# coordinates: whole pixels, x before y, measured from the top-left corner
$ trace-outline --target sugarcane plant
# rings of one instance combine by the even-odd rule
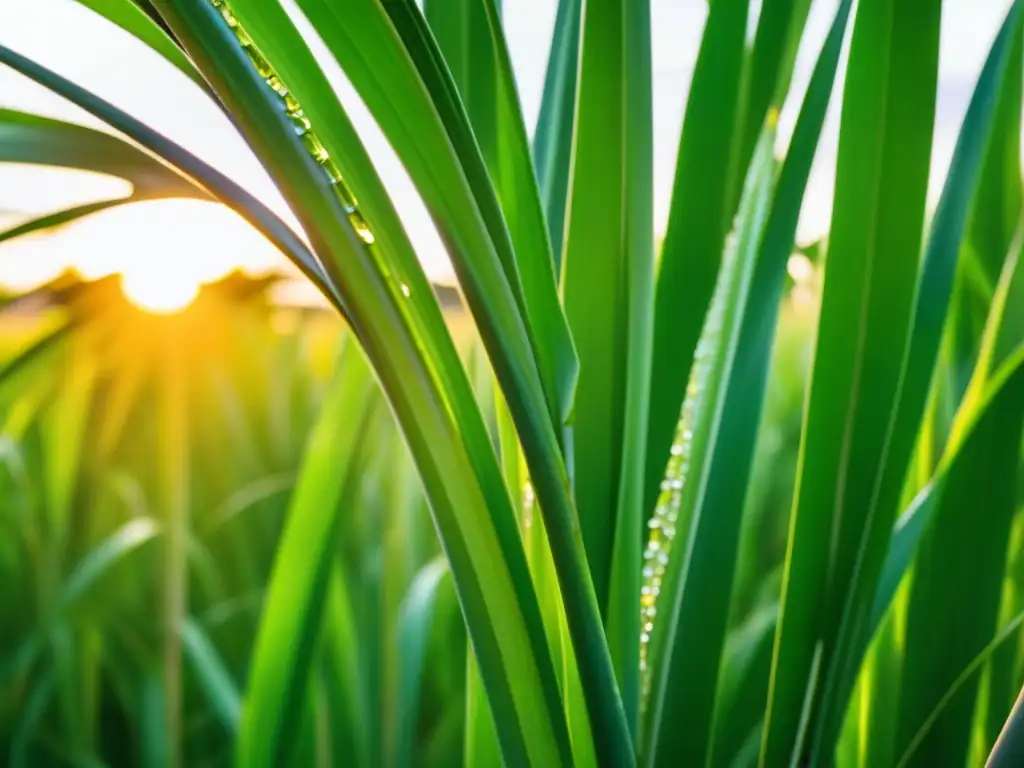
[[[221,107],[273,179],[294,216],[285,219],[227,176],[107,100],[9,47],[0,47],[0,61],[104,121],[117,136],[11,111],[0,113],[0,159],[61,164],[114,173],[134,182],[134,197],[193,196],[231,206],[290,258],[345,321],[375,376],[418,473],[468,636],[464,760],[467,765],[951,765],[984,760],[1014,765],[1019,714],[997,741],[1022,679],[1018,496],[1024,392],[1024,273],[1020,261],[1021,2],[1012,2],[994,38],[970,100],[937,206],[926,216],[943,4],[933,0],[840,0],[802,94],[790,87],[810,0],[764,0],[749,40],[750,0],[716,0],[710,4],[684,115],[667,229],[658,243],[653,212],[651,8],[644,0],[559,0],[538,125],[526,127],[496,0],[233,0],[76,0],[149,45]],[[348,465],[355,454],[357,398],[329,398],[305,454],[319,481],[299,482],[276,553],[245,683],[233,759],[238,766],[284,765],[298,758],[322,644],[341,649],[347,640],[334,630],[338,487],[327,468]],[[848,36],[831,227],[818,264],[823,278],[783,564],[748,613],[738,607],[754,453],[795,229]],[[410,239],[336,88],[335,67],[345,75],[405,168],[446,246],[494,386],[474,388]],[[127,202],[123,198],[50,214],[0,236],[4,240]],[[410,743],[382,754],[363,743],[338,759],[410,764]],[[412,594],[432,594],[444,570],[437,565]],[[784,106],[796,116],[788,143],[778,136]]]

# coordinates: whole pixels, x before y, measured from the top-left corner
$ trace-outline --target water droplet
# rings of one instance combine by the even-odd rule
[[[288,89],[277,74],[271,74],[266,80],[267,85],[277,94],[282,97],[288,93]]]
[[[258,74],[265,80],[273,75],[273,69],[267,60],[255,46],[245,47],[245,51],[251,63]]]
[[[357,234],[367,245],[375,243],[375,237],[362,215],[356,211],[348,215],[350,222]]]
[[[238,20],[234,15],[232,11],[228,8],[226,4],[222,4],[219,8],[222,17],[232,30],[236,30],[239,26]]]
[[[247,49],[255,46],[255,43],[245,29],[239,25],[234,28],[235,35],[237,40],[242,47]]]
[[[308,152],[318,164],[323,164],[327,162],[329,158],[327,151],[317,135],[311,131],[302,135],[301,139]]]
[[[411,291],[408,285],[403,282],[400,287],[402,294],[407,298],[411,296]]]
[[[289,120],[292,124],[296,135],[302,137],[312,130],[312,124],[301,109],[295,112],[291,112],[287,115]]]

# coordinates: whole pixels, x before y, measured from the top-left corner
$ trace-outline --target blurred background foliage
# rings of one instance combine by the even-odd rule
[[[3,437],[0,447],[0,567],[5,588],[0,596],[0,750],[13,765],[111,765],[156,764],[163,749],[167,589],[182,589],[189,597],[180,637],[183,654],[178,683],[183,691],[182,757],[189,766],[229,765],[260,607],[308,438],[343,364],[369,377],[343,325],[324,309],[283,306],[270,298],[275,280],[235,274],[203,288],[195,303],[174,314],[153,314],[124,299],[116,276],[88,282],[71,274],[5,304],[0,316],[4,361],[0,379]],[[415,470],[376,384],[363,407],[332,427],[359,434],[356,452],[344,468],[334,547],[347,659],[321,646],[314,669],[309,720],[297,764],[344,764],[355,742],[367,764],[457,765],[463,761],[465,698],[465,634]],[[800,261],[782,313],[747,511],[732,620],[737,635],[761,625],[777,603],[817,300],[816,274]],[[477,393],[496,439],[489,374],[462,308],[450,304],[446,316],[477,379]],[[187,499],[187,570],[167,559],[166,531],[181,523],[156,512],[169,491]],[[183,382],[177,405],[185,415],[181,431],[165,427],[169,364]],[[752,662],[768,670],[770,642]]]

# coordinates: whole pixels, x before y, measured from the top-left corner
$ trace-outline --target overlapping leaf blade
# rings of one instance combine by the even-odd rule
[[[854,582],[856,563],[886,436],[884,415],[893,412],[911,317],[928,179],[938,53],[939,3],[895,3],[879,0],[858,5],[845,88],[833,215],[813,370],[801,447],[797,494],[792,517],[762,761],[764,766],[798,758],[804,748],[798,735],[804,702],[808,701],[812,730],[824,708],[817,706],[822,689],[810,691],[812,660],[820,653],[822,675],[827,678],[841,635],[842,610]]]
[[[645,509],[652,509],[665,468],[690,373],[694,352],[711,298],[732,213],[729,206],[739,191],[732,189],[735,137],[738,133],[745,30],[749,7],[748,0],[724,0],[710,4],[709,15],[688,99],[677,160],[668,225],[662,245],[657,280],[646,473]]]

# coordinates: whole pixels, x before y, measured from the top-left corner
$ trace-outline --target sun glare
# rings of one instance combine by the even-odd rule
[[[139,308],[157,314],[169,314],[183,310],[193,301],[198,294],[201,285],[187,276],[177,276],[160,271],[136,269],[123,272],[121,276],[121,286],[125,297]]]
[[[11,249],[23,248],[24,254],[11,253],[11,261],[42,266],[48,259],[51,278],[67,267],[73,267],[84,279],[96,279],[106,275],[120,274],[123,293],[127,299],[144,310],[159,313],[170,313],[184,308],[195,298],[203,285],[217,281],[236,268],[255,273],[288,268],[288,263],[274,247],[235,213],[220,205],[196,200],[167,200],[135,203],[114,207],[49,234],[13,241]],[[37,283],[49,277],[34,276]]]
[[[235,268],[260,269],[260,264],[271,266],[267,259],[281,259],[267,242],[231,211],[218,205],[188,200],[173,200],[125,206],[121,220],[110,222],[112,231],[103,239],[108,248],[95,265],[96,272],[120,272],[122,289],[128,300],[144,310],[156,313],[171,313],[184,309],[198,294],[203,285],[218,280]]]

